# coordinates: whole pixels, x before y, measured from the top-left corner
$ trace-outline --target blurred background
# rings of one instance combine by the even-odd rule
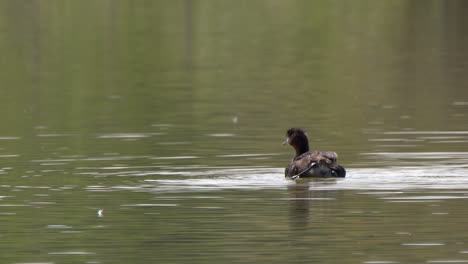
[[[388,260],[394,250],[401,250],[400,243],[372,255],[365,255],[380,242],[371,239],[362,249],[353,242],[363,233],[354,233],[312,258],[306,251],[319,242],[342,234],[342,222],[331,222],[328,235],[306,233],[299,244],[291,242],[288,231],[288,206],[269,199],[290,196],[282,171],[293,155],[292,148],[280,146],[289,127],[303,127],[310,133],[312,149],[338,151],[342,165],[349,169],[350,179],[341,183],[346,190],[378,183],[380,174],[401,182],[407,175],[407,170],[393,166],[418,166],[414,182],[426,181],[429,177],[449,177],[454,170],[466,166],[468,141],[468,2],[463,0],[321,1],[297,0],[216,1],[200,0],[153,1],[141,0],[45,1],[35,0],[0,0],[0,114],[2,118],[0,129],[0,200],[3,206],[14,205],[0,214],[2,245],[6,263],[34,262],[55,263],[158,263],[158,254],[171,263],[189,260],[204,263],[221,259],[230,263],[256,258],[258,264],[289,260],[288,251],[278,259],[273,253],[291,244],[301,253],[294,263],[314,260],[340,263],[351,258],[358,263],[399,263],[395,262],[375,262],[380,256]],[[299,205],[301,213],[290,218],[310,224],[309,212],[324,214],[319,223],[325,225],[332,219],[341,219],[350,207],[367,213],[384,207],[378,199],[343,191],[324,196],[338,202]],[[238,201],[230,212],[215,212],[208,222],[196,212],[187,213],[180,204],[195,208],[193,196],[208,186],[215,186],[218,192],[201,206],[208,208],[224,207],[217,196]],[[185,185],[177,201],[169,204],[164,221],[185,227],[178,234],[177,227],[149,227],[160,222],[155,214],[165,215],[154,201]],[[274,257],[248,251],[270,239],[249,224],[256,221],[276,231],[278,244],[262,249]],[[388,206],[388,215],[423,221],[424,215],[410,206],[403,211]],[[436,251],[427,250],[411,259],[406,251],[398,261],[437,261]],[[63,230],[78,232],[77,245],[59,247]],[[229,227],[245,230],[239,236],[225,231],[220,219],[237,216],[239,222]],[[225,253],[239,238],[260,237],[254,244],[236,245],[239,255]],[[371,228],[372,220],[361,227],[358,220],[347,223],[350,230]],[[458,177],[449,188],[466,183],[464,170],[455,172]],[[451,167],[447,171],[439,167],[436,174],[419,169],[434,165]],[[135,212],[132,208],[148,204],[157,211]],[[463,238],[446,237],[442,245],[464,242]],[[197,247],[182,243],[183,254],[176,250],[180,243],[205,240]],[[465,214],[438,223],[459,223]],[[452,208],[464,213],[462,202],[457,199]],[[227,234],[222,240],[214,240],[211,232]],[[272,210],[265,216],[258,215],[268,203]],[[104,216],[96,221],[95,211],[102,207]],[[199,221],[204,224],[198,231],[188,228]],[[440,229],[440,235],[461,231]],[[174,239],[164,245],[163,233]],[[118,253],[104,245],[125,249]],[[248,202],[253,197],[267,204]],[[209,179],[190,186],[200,177]],[[241,194],[229,189],[246,188]],[[381,227],[391,223],[382,217]],[[343,196],[352,206],[343,206]],[[113,207],[114,218],[106,217]],[[415,188],[409,181],[402,187]],[[298,193],[309,195],[307,187]],[[400,236],[414,231],[400,230]],[[95,240],[106,235],[109,241]],[[115,235],[129,232],[126,238]],[[381,229],[376,225],[369,234]],[[198,258],[200,250],[207,254]]]
[[[168,152],[187,155],[230,153],[284,152],[279,146],[287,128],[295,126],[308,129],[315,148],[327,148],[342,153],[343,162],[351,165],[359,160],[355,153],[382,150],[381,142],[369,141],[375,131],[437,131],[466,130],[468,99],[466,12],[468,6],[464,1],[242,1],[104,1],[18,1],[0,2],[0,48],[3,52],[1,63],[0,111],[4,124],[0,129],[0,136],[30,138],[38,133],[78,135],[68,147],[73,153],[88,154],[95,151],[95,144],[89,144],[89,134],[104,133],[144,133],[159,130],[152,125],[167,124],[183,127],[182,132],[164,135],[164,140],[191,141],[192,145],[178,149],[161,147],[157,150],[152,143],[132,146],[132,151],[141,153]],[[413,142],[411,150],[439,150],[447,148],[438,144],[424,145]],[[31,143],[19,147],[30,153],[40,151]],[[237,137],[206,138],[206,134],[233,134]],[[116,148],[115,142],[100,142],[101,148]],[[467,145],[449,144],[450,148],[461,150]],[[270,165],[280,166],[275,159]]]

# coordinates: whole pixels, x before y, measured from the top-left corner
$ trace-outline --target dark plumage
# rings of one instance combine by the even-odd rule
[[[335,152],[325,151],[309,151],[309,143],[308,137],[305,131],[299,128],[292,128],[287,131],[286,139],[282,144],[289,144],[294,148],[296,152],[295,156],[288,166],[285,171],[285,176],[294,179],[301,177],[345,177],[346,172],[344,168],[336,163],[338,156]]]

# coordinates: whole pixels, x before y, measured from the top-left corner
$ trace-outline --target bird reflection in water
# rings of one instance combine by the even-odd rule
[[[310,228],[308,224],[321,218],[326,218],[336,204],[335,202],[337,193],[333,190],[325,189],[316,189],[313,187],[321,187],[336,184],[337,179],[331,178],[301,178],[288,186],[289,201],[290,207],[290,226],[292,230],[304,231]]]

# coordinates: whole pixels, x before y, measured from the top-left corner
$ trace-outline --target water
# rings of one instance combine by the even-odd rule
[[[286,1],[233,2],[229,1],[21,1],[13,0],[0,2],[0,48],[3,53],[0,65],[0,111],[2,115],[0,142],[0,263],[378,263],[468,263],[468,235],[466,228],[468,189],[468,137],[467,40],[465,32],[465,1]],[[348,173],[345,179],[285,180],[284,169],[293,155],[293,149],[281,146],[286,129],[297,126],[307,129],[314,149],[336,151]]]

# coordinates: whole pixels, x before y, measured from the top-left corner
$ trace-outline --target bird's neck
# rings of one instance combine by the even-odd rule
[[[309,145],[307,140],[301,142],[297,142],[300,144],[296,144],[294,147],[296,151],[296,157],[297,157],[304,153],[309,151]]]

